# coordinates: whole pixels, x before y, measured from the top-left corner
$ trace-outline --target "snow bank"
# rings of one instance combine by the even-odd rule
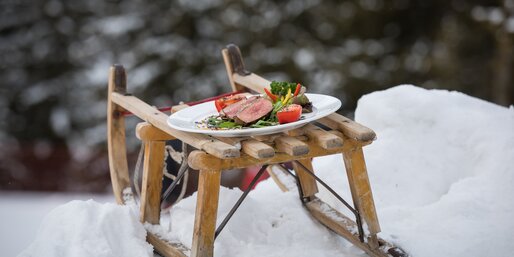
[[[427,90],[411,86],[399,86],[391,89],[366,95],[360,99],[356,113],[356,120],[377,131],[378,140],[364,150],[382,231],[381,236],[397,243],[417,257],[434,256],[512,256],[514,245],[509,242],[514,236],[514,108],[509,109],[458,93],[441,90]],[[331,169],[334,162],[342,162],[339,157],[333,156],[317,160],[316,165],[323,178],[337,178],[338,188],[344,188],[346,178],[337,176]],[[341,192],[348,195],[347,189]]]
[[[130,207],[109,203],[101,204],[89,199],[89,201],[72,201],[58,207],[50,212],[43,221],[35,240],[19,257],[62,257],[66,256],[83,257],[114,257],[123,256],[130,257],[153,256],[153,248],[145,241],[146,231],[140,223]]]
[[[365,155],[380,223],[383,231],[380,236],[399,245],[416,257],[443,256],[461,257],[512,256],[514,245],[510,241],[514,236],[514,108],[508,109],[455,92],[440,90],[426,90],[411,86],[400,86],[361,97],[356,112],[356,119],[377,132],[378,140],[365,148]],[[282,193],[271,179],[260,183],[249,195],[215,242],[215,256],[365,256],[362,252],[312,219],[300,202],[296,191]],[[151,247],[144,242],[144,230],[131,213],[129,208],[112,205],[102,205],[90,202],[71,202],[52,211],[45,220],[36,241],[20,256],[151,256]],[[172,208],[171,221],[172,233],[168,233],[164,218],[160,227],[145,225],[150,229],[172,241],[179,241],[190,248],[192,235],[196,198],[196,193]],[[318,174],[346,199],[351,200],[341,154],[315,159],[314,165]],[[221,188],[218,224],[243,192]],[[342,206],[320,187],[320,197],[336,208],[346,212]]]

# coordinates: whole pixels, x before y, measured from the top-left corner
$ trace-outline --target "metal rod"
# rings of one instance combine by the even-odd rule
[[[308,202],[308,200],[303,194],[303,189],[299,179],[298,176],[297,176],[290,171],[282,162],[281,164],[277,165],[281,167],[287,172],[287,173],[294,177],[298,190],[299,197],[301,202],[304,203]]]
[[[296,163],[304,170],[310,175],[313,177],[328,190],[351,211],[355,214],[358,212],[347,202],[340,196],[329,186],[322,180],[318,177],[311,171],[309,169],[299,162],[295,160],[294,162]]]
[[[293,161],[297,164],[310,175],[315,178],[317,182],[318,182],[322,185],[329,191],[340,201],[351,211],[353,212],[356,218],[357,227],[358,227],[359,238],[361,242],[364,242],[364,232],[363,230],[361,217],[359,212],[349,204],[340,196],[329,186],[322,180],[314,174],[311,170],[306,167],[301,163],[298,160]]]
[[[187,161],[189,153],[191,150],[189,146],[186,143],[182,142],[182,153],[183,153],[181,165],[179,168],[179,170],[175,179],[162,195],[161,199],[161,203],[171,194],[174,189],[182,179],[185,174],[189,171],[189,166]],[[171,156],[171,153],[168,154]],[[182,186],[186,186],[188,185],[184,185]]]
[[[186,161],[182,161],[186,163],[187,164],[181,166],[177,175],[175,179],[172,183],[166,190],[162,196],[161,199],[161,203],[169,196],[177,185],[181,180],[185,174],[189,169],[189,167],[187,163],[187,159]],[[184,185],[182,186],[186,186],[188,185]]]
[[[296,179],[297,179],[297,176],[293,173],[286,167],[284,166],[286,165],[280,164],[281,167],[292,176]]]
[[[255,185],[260,177],[266,169],[268,165],[263,165],[256,175],[254,177],[247,189],[244,192],[238,200],[224,219],[216,230],[215,235],[215,240],[217,237],[223,229],[235,212],[244,200],[248,194]]]

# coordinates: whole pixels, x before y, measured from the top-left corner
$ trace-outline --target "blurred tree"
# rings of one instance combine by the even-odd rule
[[[504,105],[514,103],[512,75],[514,20],[514,0],[478,1],[366,0],[344,1],[295,0],[283,1],[258,0],[142,1],[91,0],[87,1],[37,0],[0,1],[0,152],[0,189],[83,190],[103,191],[109,188],[105,143],[106,84],[108,68],[113,63],[122,63],[129,73],[129,91],[158,106],[207,97],[230,90],[219,50],[229,42],[240,46],[249,69],[271,79],[300,81],[307,85],[310,91],[334,95],[343,100],[343,114],[351,115],[361,95],[404,83],[410,83],[429,88],[456,90]],[[133,139],[128,143],[131,154],[138,146]],[[132,129],[137,120],[132,119],[128,125]]]

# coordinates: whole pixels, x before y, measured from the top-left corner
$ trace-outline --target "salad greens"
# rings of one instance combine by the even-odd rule
[[[271,91],[272,94],[283,96],[287,95],[289,89],[292,92],[294,92],[296,88],[297,84],[297,83],[284,82],[272,81],[270,85]]]
[[[250,127],[251,128],[259,128],[278,125],[284,122],[284,115],[279,118],[277,113],[282,114],[281,110],[293,104],[302,106],[301,113],[307,113],[312,111],[312,104],[304,94],[306,89],[298,83],[272,81],[270,85],[271,91],[266,88],[264,90],[267,96],[271,101],[273,108],[270,113],[253,124],[249,125],[241,125],[223,115],[214,115],[206,118],[197,124],[197,126],[210,129],[241,129]],[[287,111],[289,116],[291,111]]]

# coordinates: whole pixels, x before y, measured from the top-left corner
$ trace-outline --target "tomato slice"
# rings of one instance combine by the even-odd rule
[[[280,124],[283,124],[297,121],[300,117],[302,112],[302,107],[296,104],[292,104],[287,106],[278,112],[277,113],[277,117]]]
[[[215,101],[215,106],[218,112],[219,112],[227,106],[235,103],[240,101],[244,99],[246,99],[246,97],[241,95],[233,95],[231,96],[223,97],[216,100]]]

